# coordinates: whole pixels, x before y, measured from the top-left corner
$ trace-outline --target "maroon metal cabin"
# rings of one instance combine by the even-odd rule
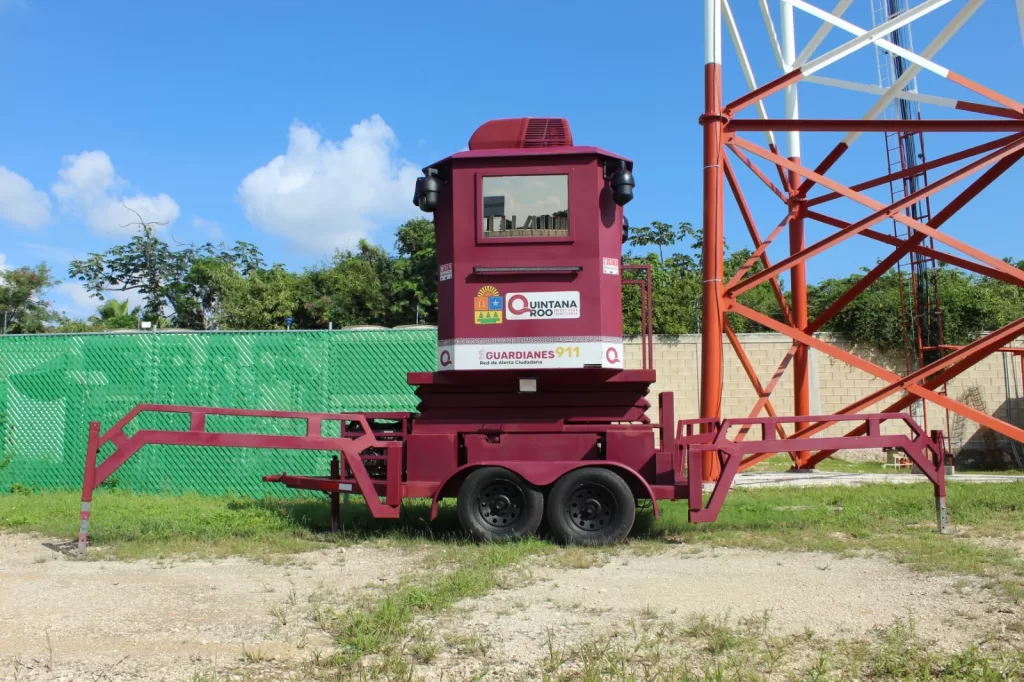
[[[486,123],[471,138],[469,151],[456,153],[424,171],[438,185],[436,198],[422,198],[421,205],[433,209],[439,266],[438,368],[441,372],[484,369],[622,368],[622,320],[620,263],[623,239],[621,205],[632,199],[631,161],[597,148],[573,146],[568,122],[562,119],[516,119]],[[611,186],[616,177],[622,182],[618,204]]]
[[[434,518],[440,498],[457,497],[459,521],[479,541],[535,534],[545,517],[553,537],[564,543],[603,544],[623,540],[633,527],[638,500],[650,500],[657,517],[659,500],[689,499],[690,521],[715,520],[744,455],[785,451],[891,447],[903,449],[934,484],[941,526],[946,516],[942,436],[926,433],[904,413],[800,417],[812,422],[863,422],[863,437],[776,439],[783,423],[796,423],[797,418],[695,419],[675,422],[672,393],[659,394],[657,424],[648,417],[650,385],[654,382],[650,278],[627,278],[621,259],[625,220],[622,208],[633,196],[632,161],[598,148],[574,146],[567,120],[523,118],[487,122],[472,135],[469,149],[430,165],[416,184],[414,203],[434,215],[438,260],[438,372],[408,375],[420,401],[417,413],[318,414],[141,404],[101,436],[99,423],[91,424],[84,483],[80,551],[84,551],[93,490],[146,443],[323,450],[335,452],[329,477],[277,474],[263,480],[329,494],[334,527],[338,527],[341,494],[361,494],[375,518],[397,518],[405,497],[432,497]],[[306,420],[306,436],[213,433],[205,430],[208,413]],[[623,368],[622,286],[637,285],[642,291],[641,369]],[[140,430],[127,437],[123,427],[143,410],[190,413],[189,431]],[[700,464],[706,452],[718,457],[722,472],[705,504]],[[882,435],[883,422],[902,421],[909,435]],[[95,462],[100,447],[112,441],[117,449],[101,463]],[[340,422],[340,436],[323,437],[324,422]]]

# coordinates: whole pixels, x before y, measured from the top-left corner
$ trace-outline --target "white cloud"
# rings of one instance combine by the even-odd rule
[[[6,258],[5,254],[1,253],[0,254],[0,272],[4,272],[8,269],[6,265]]]
[[[322,140],[320,134],[300,122],[291,124],[287,151],[251,173],[241,182],[238,194],[247,219],[269,232],[287,238],[306,250],[320,252],[349,247],[384,223],[399,221],[417,214],[412,202],[412,192],[420,170],[408,161],[396,157],[397,140],[393,130],[376,114],[351,128],[351,135],[341,142]]]
[[[217,241],[223,240],[224,233],[219,222],[203,218],[199,216],[194,216],[192,220],[192,225],[210,239]]]
[[[180,215],[180,208],[171,197],[163,193],[154,196],[139,194],[127,195],[128,183],[117,176],[109,156],[104,151],[89,151],[76,155],[65,156],[52,192],[60,201],[63,208],[81,216],[96,234],[119,237],[135,234],[139,228],[136,224],[139,219],[129,208],[137,212],[144,221],[167,224],[154,226],[158,232],[173,223]]]
[[[55,296],[57,307],[70,316],[78,318],[87,318],[96,314],[98,308],[107,300],[113,299],[120,301],[129,300],[129,311],[144,304],[144,298],[136,291],[123,292],[119,291],[108,291],[104,293],[104,300],[102,301],[87,291],[83,283],[75,281],[61,283],[55,289]]]
[[[19,226],[29,228],[37,228],[49,222],[51,206],[50,200],[46,193],[35,189],[30,181],[0,165],[0,220]]]
[[[76,282],[66,282],[59,285],[56,290],[59,295],[58,307],[62,308],[65,313],[77,317],[87,317],[95,313],[96,309],[101,303],[97,298],[91,296],[82,283]]]

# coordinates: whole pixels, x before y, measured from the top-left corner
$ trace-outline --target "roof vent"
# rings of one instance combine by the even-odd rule
[[[534,148],[543,147],[572,146],[573,142],[570,127],[566,118],[517,118],[493,120],[482,125],[473,134],[469,143],[470,150]]]

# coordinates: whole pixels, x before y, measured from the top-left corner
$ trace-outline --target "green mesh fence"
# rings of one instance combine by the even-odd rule
[[[0,336],[0,494],[20,485],[36,489],[81,489],[89,421],[99,421],[104,432],[139,402],[252,409],[334,412],[357,411],[412,411],[417,402],[405,379],[408,371],[433,371],[436,360],[436,332],[432,328],[371,331],[171,333]],[[281,486],[262,483],[262,475],[283,472],[328,475],[329,453],[235,448],[197,448],[181,446],[148,446],[121,467],[107,483],[113,487],[139,492],[192,492],[256,496],[297,494]],[[296,421],[209,416],[207,430],[301,435],[302,424]],[[135,419],[125,433],[144,428],[187,429],[188,415],[145,414]],[[100,454],[100,461],[114,448],[109,443]]]

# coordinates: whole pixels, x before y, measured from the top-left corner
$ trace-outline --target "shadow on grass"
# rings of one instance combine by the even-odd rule
[[[399,519],[375,519],[361,497],[353,496],[347,504],[343,503],[341,510],[341,523],[337,535],[331,532],[329,501],[313,499],[293,500],[261,499],[235,499],[227,504],[229,510],[241,512],[256,511],[276,515],[289,524],[315,534],[319,540],[342,539],[348,543],[376,539],[423,541],[445,541],[464,540],[468,538],[459,525],[454,501],[443,502],[434,521],[429,521],[430,501],[408,500],[403,502]]]

